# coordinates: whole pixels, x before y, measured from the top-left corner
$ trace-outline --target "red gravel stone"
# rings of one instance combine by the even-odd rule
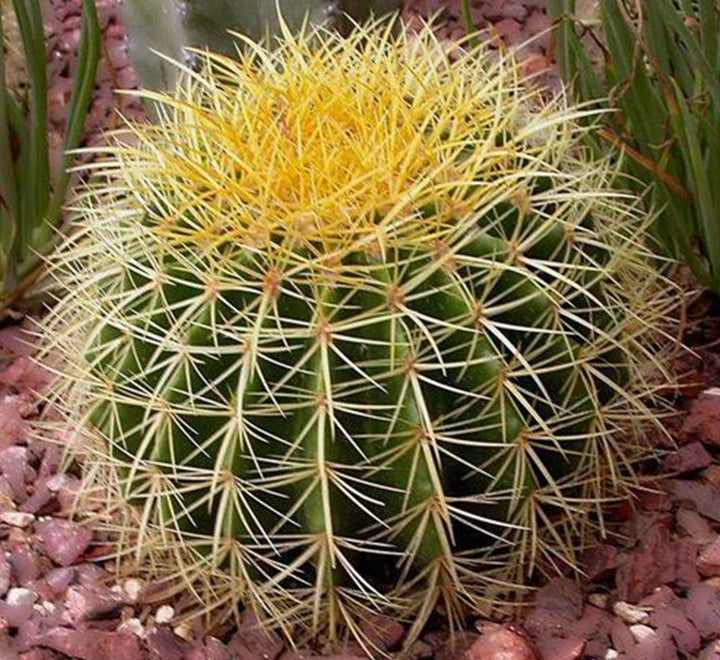
[[[26,402],[25,398],[19,395],[0,395],[0,448],[5,447],[10,447],[19,441],[26,435],[28,427],[28,423],[25,418],[23,412],[26,406]]]
[[[47,649],[36,648],[30,651],[18,655],[18,660],[56,660],[58,657],[54,652]]]
[[[585,575],[590,582],[597,582],[602,581],[612,576],[619,565],[618,552],[617,548],[606,544],[602,544],[589,549],[584,553],[582,562]]]
[[[700,649],[701,641],[700,636],[696,628],[681,610],[671,605],[656,609],[650,616],[650,625],[661,632],[665,630],[675,642],[679,650],[686,654],[694,654]]]
[[[45,577],[45,581],[48,587],[57,595],[64,593],[75,578],[76,572],[73,567],[52,569]]]
[[[93,587],[80,585],[69,588],[65,599],[68,621],[74,623],[93,619],[114,612],[123,604],[124,600],[122,596],[101,585]]]
[[[655,588],[652,593],[644,598],[639,602],[639,606],[644,607],[655,608],[662,607],[671,603],[676,597],[672,589],[666,585],[662,585],[662,586]]]
[[[658,632],[657,634],[646,639],[639,643],[630,650],[625,657],[625,660],[678,660],[678,657],[674,642],[669,634],[665,632]]]
[[[522,27],[519,22],[512,18],[505,18],[494,24],[494,29],[505,44],[509,46],[515,45],[520,41],[522,34]]]
[[[0,470],[10,486],[17,502],[23,502],[26,498],[26,491],[25,484],[29,469],[27,447],[12,446],[7,448],[0,452]]]
[[[406,632],[405,628],[398,620],[385,616],[378,616],[374,617],[370,617],[361,624],[361,628],[371,644],[377,648],[385,651],[394,649],[401,643],[405,636]]]
[[[609,647],[610,639],[610,632],[613,622],[613,617],[606,611],[590,605],[585,608],[582,618],[571,625],[568,629],[568,634],[582,639],[587,640],[585,651],[587,656],[594,657],[603,657]]]
[[[5,557],[4,552],[0,551],[0,597],[4,596],[9,589],[11,578],[11,566]]]
[[[628,627],[623,621],[616,617],[611,627],[610,636],[613,648],[618,651],[624,653],[630,651],[635,645],[634,639]]]
[[[698,544],[705,544],[713,541],[717,535],[712,529],[705,518],[701,516],[695,511],[682,507],[676,513],[676,519],[678,527],[687,534],[691,536]]]
[[[14,578],[17,584],[23,586],[39,577],[40,573],[40,565],[37,554],[27,545],[22,545],[11,552],[9,559],[11,565]]]
[[[700,581],[697,565],[698,545],[695,541],[689,538],[684,538],[677,541],[674,545],[676,553],[675,578],[675,585],[684,589]]]
[[[543,660],[576,660],[582,656],[586,646],[586,640],[578,637],[567,637],[567,638],[544,635],[534,639]]]
[[[578,584],[573,580],[562,578],[555,578],[539,590],[535,600],[536,607],[542,608],[563,614],[572,618],[577,618],[581,616],[583,611],[583,597],[582,592]]]
[[[704,468],[710,465],[713,461],[712,457],[700,442],[694,442],[683,446],[667,456],[663,463],[664,468],[668,471],[678,474],[690,472]]]
[[[720,575],[720,536],[716,536],[715,540],[711,543],[703,548],[698,558],[697,565],[699,572],[704,576],[713,576]]]
[[[77,562],[88,547],[92,538],[92,531],[74,522],[60,519],[51,519],[38,524],[37,529],[39,538],[42,542],[45,553],[58,565],[67,567]]]
[[[716,522],[720,522],[720,487],[712,483],[684,480],[671,480],[669,483],[671,491],[677,500],[683,503],[692,504],[700,514]]]
[[[525,637],[506,626],[495,624],[484,624],[484,631],[463,656],[463,660],[538,660],[538,656]]]
[[[702,649],[702,650],[697,657],[697,660],[720,660],[720,640],[715,640],[717,641],[712,642]]]
[[[186,660],[186,656],[193,649],[192,645],[173,633],[171,630],[163,627],[155,627],[148,632],[147,639],[147,643],[150,653],[151,660]]]
[[[720,389],[714,388],[703,393],[691,403],[689,413],[683,426],[683,431],[689,438],[696,438],[707,443],[720,446]]]
[[[641,541],[639,548],[632,553],[620,567],[617,573],[617,581],[618,595],[620,599],[634,604],[643,597],[651,593],[653,589],[660,585],[673,582],[676,577],[676,571],[677,551],[670,539],[670,534],[666,527],[660,524],[654,524],[649,529]]]
[[[245,613],[242,618],[237,631],[228,643],[228,649],[232,655],[240,660],[254,660],[258,659],[273,660],[281,654],[284,648],[284,644],[276,634],[267,632],[259,625],[255,616],[249,613]]]
[[[690,590],[682,604],[682,608],[687,617],[695,626],[703,638],[707,639],[716,636],[720,630],[720,589],[701,582]]]
[[[92,629],[72,629],[60,627],[56,627],[44,634],[42,640],[42,645],[80,660],[144,660],[146,655],[141,646],[137,637],[133,634],[120,632],[110,632]]]
[[[33,613],[33,603],[21,603],[14,605],[9,604],[0,600],[0,620],[4,621],[6,626],[13,628],[17,628],[29,620]]]

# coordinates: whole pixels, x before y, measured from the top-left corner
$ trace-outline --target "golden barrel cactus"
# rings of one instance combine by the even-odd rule
[[[54,398],[88,439],[88,469],[107,478],[124,507],[120,547],[142,567],[189,583],[203,610],[229,616],[244,606],[286,631],[358,631],[357,620],[372,611],[394,612],[413,621],[412,637],[435,610],[454,621],[539,567],[562,570],[574,564],[577,540],[599,515],[609,484],[622,487],[643,447],[636,433],[653,416],[648,407],[661,367],[654,342],[672,301],[645,240],[646,221],[632,198],[613,188],[610,162],[590,159],[581,147],[580,111],[532,90],[511,56],[489,57],[486,47],[465,55],[436,39],[428,28],[416,36],[373,22],[345,39],[319,28],[294,36],[287,30],[272,51],[248,41],[239,61],[204,53],[199,72],[184,71],[177,94],[146,93],[159,108],[159,123],[129,125],[110,149],[80,207],[79,228],[57,254],[53,272],[65,292],[47,320],[48,349],[62,356]]]

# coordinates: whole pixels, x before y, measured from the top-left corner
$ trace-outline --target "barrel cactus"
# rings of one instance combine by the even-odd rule
[[[158,57],[158,52],[177,61],[194,61],[193,49],[207,48],[214,52],[233,56],[238,46],[230,31],[240,33],[256,40],[265,39],[274,42],[273,36],[280,30],[280,18],[293,29],[300,29],[304,22],[329,28],[348,29],[352,22],[366,20],[371,13],[380,16],[399,10],[400,0],[124,0],[122,12],[129,29],[129,51],[131,60],[143,85],[152,89],[173,89],[180,70],[165,59]]]
[[[203,610],[226,617],[244,606],[285,631],[358,631],[357,621],[373,611],[389,611],[414,621],[414,634],[435,611],[455,622],[536,569],[568,570],[585,528],[599,523],[608,485],[623,486],[643,448],[637,432],[653,416],[648,404],[663,368],[655,343],[672,301],[644,239],[646,223],[633,198],[613,187],[611,164],[585,155],[577,115],[561,96],[550,101],[526,84],[510,54],[491,58],[484,47],[466,56],[424,31],[415,36],[375,22],[344,39],[329,31],[285,32],[278,48],[250,47],[239,60],[204,53],[200,72],[186,72],[175,95],[151,95],[161,108],[159,124],[131,125],[119,136],[79,206],[79,229],[59,251],[52,271],[65,292],[46,320],[46,345],[58,368],[54,399],[85,437],[86,467],[112,484],[122,512],[119,555],[156,574],[189,582]]]

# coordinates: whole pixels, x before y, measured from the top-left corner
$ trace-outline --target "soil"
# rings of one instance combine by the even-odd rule
[[[678,385],[667,393],[677,412],[665,421],[673,441],[658,437],[662,458],[648,465],[635,499],[608,510],[608,536],[582,556],[583,580],[560,577],[541,582],[514,616],[503,622],[470,621],[467,632],[452,639],[441,629],[430,631],[410,648],[410,657],[449,660],[571,660],[582,658],[630,660],[720,659],[720,302],[707,294],[690,295],[681,337],[689,350],[679,349],[671,365]],[[32,319],[7,318],[0,328],[0,660],[235,660],[296,660],[319,653],[290,651],[281,640],[258,629],[249,615],[236,630],[214,631],[217,637],[177,621],[182,602],[154,602],[153,589],[139,578],[116,579],[102,559],[110,548],[100,534],[72,520],[72,507],[79,480],[77,465],[63,465],[61,446],[36,439],[31,426],[40,411],[40,394],[50,379],[48,371],[33,361]],[[556,84],[551,62],[545,0],[472,0],[475,22],[495,35],[498,49],[532,40],[522,51],[528,68],[550,85]],[[88,123],[86,144],[100,144],[103,130],[117,125],[117,111],[138,117],[143,111],[133,98],[114,95],[113,88],[133,88],[136,82],[125,51],[125,31],[117,14],[117,0],[97,0],[105,36],[104,59]],[[51,71],[50,115],[54,139],[58,145],[70,92],[78,35],[80,0],[47,0]],[[402,15],[411,25],[434,14],[441,34],[453,39],[463,34],[458,1],[410,0]],[[372,622],[376,643],[390,653],[402,645],[406,629],[400,622],[384,619]],[[357,645],[323,650],[338,660],[363,657]]]

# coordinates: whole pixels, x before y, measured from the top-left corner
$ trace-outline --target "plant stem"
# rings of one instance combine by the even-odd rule
[[[471,48],[475,48],[478,44],[476,33],[476,29],[473,18],[470,6],[470,0],[462,0],[461,5],[464,24]]]

